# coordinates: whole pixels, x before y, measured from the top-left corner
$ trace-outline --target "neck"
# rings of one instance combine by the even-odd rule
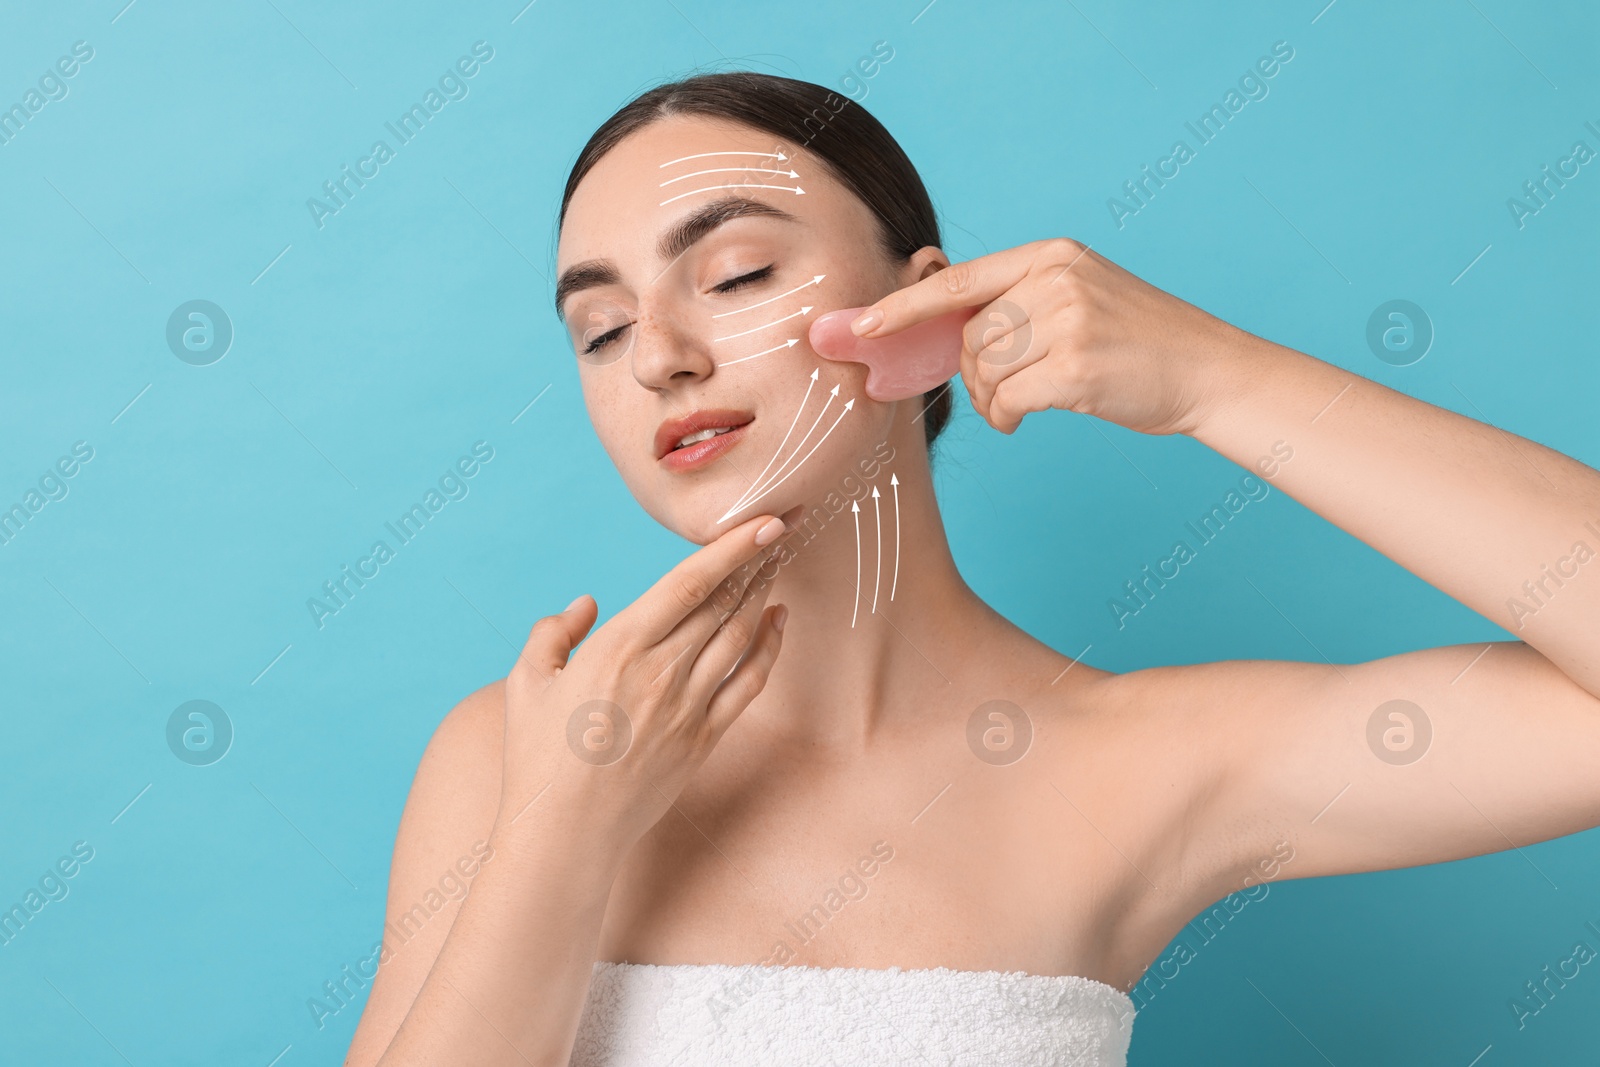
[[[786,604],[790,611],[781,652],[765,689],[746,714],[758,716],[798,740],[831,747],[860,748],[883,730],[950,690],[951,682],[940,669],[954,650],[954,638],[980,623],[989,610],[965,584],[951,555],[934,492],[920,422],[898,425],[889,442],[851,465],[831,492],[809,503],[789,539],[768,602]]]

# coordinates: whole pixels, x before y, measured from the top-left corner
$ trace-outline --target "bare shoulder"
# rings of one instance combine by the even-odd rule
[[[498,796],[504,727],[505,679],[498,679],[469,694],[445,715],[436,729],[420,762],[407,808],[408,815],[421,790],[425,799],[438,789],[444,794],[440,799],[448,805],[485,791],[482,776],[492,776],[493,793]]]
[[[1258,660],[1227,660],[1178,665],[1159,665],[1122,673],[1100,670],[1093,673],[1093,707],[1125,719],[1148,714],[1164,718],[1169,711],[1193,711],[1258,690],[1264,680],[1281,678],[1284,669],[1310,666],[1290,661]]]
[[[1230,660],[1181,665],[1160,665],[1117,674],[1074,662],[1067,676],[1076,678],[1074,686],[1061,686],[1060,712],[1076,719],[1095,734],[1097,741],[1118,748],[1127,746],[1139,749],[1144,756],[1139,765],[1150,770],[1158,766],[1195,766],[1209,763],[1209,757],[1241,739],[1227,735],[1231,719],[1226,710],[1249,707],[1269,691],[1280,691],[1316,670],[1313,665],[1272,660]]]
[[[462,700],[444,716],[423,752],[402,814],[393,852],[381,944],[375,944],[373,957],[359,966],[366,978],[378,971],[347,1059],[347,1067],[375,1064],[403,1022],[451,927],[473,877],[495,857],[489,839],[499,804],[504,718],[504,679],[482,687]]]
[[[396,841],[394,871],[413,860],[450,852],[463,842],[464,836],[486,837],[499,802],[504,722],[504,679],[483,686],[459,702],[440,722],[421,758],[407,800]]]
[[[1223,802],[1237,783],[1239,769],[1251,763],[1251,752],[1260,748],[1263,709],[1287,709],[1305,704],[1330,672],[1326,665],[1294,661],[1245,659],[1154,666],[1119,674],[1100,672],[1079,685],[1083,712],[1103,749],[1131,761],[1122,766],[1139,768],[1140,777],[1166,784],[1167,807],[1163,812],[1188,828],[1188,861],[1192,866],[1212,816],[1228,819]],[[1223,836],[1246,828],[1235,826],[1220,829]],[[1215,873],[1214,856],[1203,863]]]
[[[1072,801],[1101,828],[1114,826],[1125,836],[1118,842],[1141,873],[1140,885],[1161,887],[1147,902],[1163,912],[1185,913],[1225,894],[1248,872],[1249,858],[1272,829],[1234,802],[1241,754],[1254,745],[1252,708],[1285,698],[1317,672],[1317,666],[1284,661],[1234,660],[1150,667],[1122,673],[1092,670],[1079,677],[1055,710],[1072,733],[1072,742],[1055,747],[1051,758],[1064,779],[1085,783]],[[1068,677],[1077,676],[1082,665],[1074,665]]]

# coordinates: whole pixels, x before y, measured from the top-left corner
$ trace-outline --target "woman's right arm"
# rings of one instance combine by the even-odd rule
[[[771,578],[751,581],[776,552],[783,522],[762,516],[742,524],[687,558],[573,652],[595,621],[597,608],[589,597],[537,623],[504,686],[502,754],[497,791],[483,757],[489,710],[469,699],[448,718],[424,757],[401,827],[389,900],[391,921],[411,907],[407,891],[424,892],[434,866],[449,865],[484,825],[492,859],[480,867],[453,919],[441,910],[426,942],[410,941],[393,953],[374,989],[346,1062],[351,1067],[468,1063],[483,1066],[567,1064],[591,976],[610,887],[633,845],[665,812],[729,725],[762,689],[778,651],[784,608],[763,612]],[[587,751],[583,739],[593,736],[592,700],[615,707],[609,727],[628,737],[620,754]]]
[[[483,851],[492,835],[499,799],[505,712],[503,679],[481,688],[459,703],[438,726],[420,761],[401,817],[392,855],[380,965],[345,1062],[348,1067],[370,1067],[377,1063],[406,1016],[459,912],[470,879],[493,868],[497,853]]]

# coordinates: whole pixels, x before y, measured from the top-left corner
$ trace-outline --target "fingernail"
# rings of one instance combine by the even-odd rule
[[[786,605],[779,605],[774,612],[773,621],[773,627],[776,632],[781,633],[785,627],[788,615],[788,609]]]
[[[877,309],[873,309],[864,313],[851,323],[852,332],[859,336],[867,333],[881,325],[884,320],[883,313]]]
[[[570,611],[577,607],[583,600],[585,595],[580,595],[565,608],[564,612]]]
[[[785,526],[781,518],[773,518],[759,529],[755,536],[755,543],[759,546],[764,546],[776,540],[785,530]]]

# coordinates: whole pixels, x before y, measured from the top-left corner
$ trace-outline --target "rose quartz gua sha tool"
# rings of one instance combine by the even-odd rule
[[[865,364],[869,370],[865,391],[872,399],[886,403],[917,396],[942,384],[959,373],[963,328],[979,307],[957,309],[881,338],[860,338],[850,331],[850,323],[868,308],[860,307],[829,312],[815,319],[809,329],[809,342],[817,354],[834,361],[852,361]]]

